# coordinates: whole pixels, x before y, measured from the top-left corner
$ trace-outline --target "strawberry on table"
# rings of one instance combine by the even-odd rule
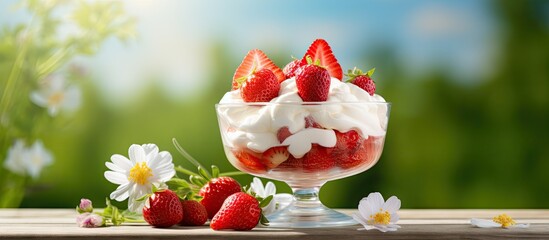
[[[345,75],[349,77],[349,80],[346,81],[356,85],[367,92],[372,96],[373,96],[376,90],[375,82],[370,78],[373,74],[375,70],[375,68],[373,68],[365,73],[364,73],[359,69],[355,67],[353,70],[348,70],[348,73]]]
[[[181,200],[181,204],[183,212],[183,219],[179,223],[179,225],[186,226],[200,226],[206,223],[208,219],[208,213],[206,209],[202,204],[195,200]]]
[[[281,69],[277,66],[267,57],[265,53],[258,49],[254,49],[249,51],[235,72],[233,79],[232,89],[234,90],[238,89],[241,85],[238,80],[241,79],[245,79],[252,75],[253,73],[263,69],[268,69],[272,71],[276,77],[279,82],[285,80],[285,76]]]
[[[231,195],[237,192],[241,192],[241,187],[239,183],[234,179],[230,177],[220,177],[212,179],[201,188],[198,195],[203,197],[200,202],[206,209],[208,213],[208,218],[212,218],[218,212],[226,198]]]
[[[209,226],[214,230],[231,229],[243,231],[250,230],[257,226],[262,217],[262,209],[258,200],[249,194],[243,192],[239,192],[228,197],[224,202],[220,210],[213,218]]]
[[[327,42],[323,39],[316,39],[310,46],[303,58],[303,61],[306,61],[307,56],[311,57],[314,63],[315,62],[319,61],[321,66],[327,69],[329,75],[342,81],[343,76],[343,72],[341,66],[338,62],[333,53],[331,48]]]
[[[159,227],[164,228],[170,227],[178,223],[182,220],[183,216],[183,212],[181,204],[179,198],[173,191],[167,189],[165,190],[160,190],[155,192],[148,198],[148,202],[143,209],[143,216],[146,222],[155,227]]]

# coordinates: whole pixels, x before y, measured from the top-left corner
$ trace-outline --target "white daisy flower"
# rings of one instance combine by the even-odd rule
[[[360,201],[358,208],[359,212],[354,214],[353,213],[353,218],[365,227],[357,230],[367,230],[376,229],[382,232],[395,231],[401,226],[395,224],[399,219],[397,212],[400,208],[401,202],[396,196],[392,196],[385,202],[382,196],[378,191],[374,193],[371,193]]]
[[[472,218],[471,220],[471,224],[477,227],[484,228],[509,228],[513,227],[520,228],[528,228],[529,224],[528,223],[524,224],[516,224],[516,223],[511,217],[506,214],[502,214],[495,217],[491,220]]]
[[[49,113],[52,117],[57,115],[61,109],[71,111],[77,109],[80,104],[81,98],[81,93],[79,89],[75,86],[67,86],[65,83],[65,78],[61,76],[57,75],[51,75],[45,79],[39,90],[31,92],[30,97],[31,101],[39,106],[47,108]]]
[[[171,179],[175,174],[174,165],[172,161],[172,157],[170,153],[166,151],[159,152],[158,147],[154,144],[150,144],[138,145],[134,144],[129,147],[129,159],[124,156],[117,154],[111,156],[111,162],[106,162],[106,166],[111,170],[104,173],[105,178],[112,183],[120,185],[117,189],[110,194],[110,198],[119,201],[123,201],[129,198],[128,203],[128,209],[133,212],[141,212],[144,205],[145,201],[138,202],[135,200],[147,194],[152,193],[152,186],[154,185],[158,187],[163,186],[165,182]]]
[[[4,167],[9,170],[17,174],[24,176],[30,176],[34,178],[38,178],[41,172],[44,167],[52,164],[53,158],[50,152],[44,147],[43,143],[39,140],[35,141],[31,147],[27,148],[23,140],[19,139],[9,148],[8,152],[7,157],[4,163]]]
[[[250,185],[252,191],[256,193],[256,195],[262,198],[265,198],[269,196],[273,195],[273,199],[267,206],[262,209],[265,215],[267,215],[274,212],[284,208],[288,206],[292,201],[294,197],[290,194],[284,193],[280,194],[276,194],[276,186],[270,181],[264,186],[262,182],[258,177],[254,177],[253,181]]]

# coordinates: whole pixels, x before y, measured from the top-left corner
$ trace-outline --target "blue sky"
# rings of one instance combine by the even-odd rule
[[[230,53],[240,60],[249,49],[258,48],[272,54],[281,49],[289,50],[294,56],[301,56],[312,41],[317,38],[327,38],[340,62],[345,69],[354,67],[364,51],[374,50],[380,43],[389,44],[397,55],[399,61],[409,72],[412,78],[418,78],[427,72],[440,68],[459,81],[466,83],[474,82],[489,74],[498,47],[494,40],[497,35],[497,27],[491,14],[488,1],[467,0],[459,1],[407,1],[403,0],[345,1],[292,1],[288,0],[270,1],[222,1],[124,0],[128,12],[138,18],[139,39],[126,46],[112,40],[106,42],[100,53],[93,57],[79,60],[93,72],[107,95],[120,97],[122,92],[128,95],[146,85],[150,76],[160,76],[167,91],[175,95],[190,93],[204,86],[198,79],[203,78],[211,60],[204,55],[213,39],[221,39],[231,47]],[[17,1],[0,1],[0,24],[11,24],[29,18],[23,13],[10,11],[8,6]],[[374,58],[371,64],[375,65]]]

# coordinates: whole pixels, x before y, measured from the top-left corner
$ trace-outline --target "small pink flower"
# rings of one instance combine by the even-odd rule
[[[103,217],[100,216],[96,214],[86,212],[86,213],[79,214],[76,219],[77,226],[87,228],[91,228],[100,227],[104,226],[105,223]]]
[[[93,210],[92,201],[88,199],[82,198],[80,203],[78,207],[77,206],[77,211],[80,213],[89,213],[93,212]]]

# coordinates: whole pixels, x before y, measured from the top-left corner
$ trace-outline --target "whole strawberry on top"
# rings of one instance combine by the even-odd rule
[[[372,97],[373,96],[376,90],[375,84],[371,77],[373,74],[375,70],[375,68],[370,69],[370,70],[365,73],[364,73],[359,69],[355,67],[353,70],[348,70],[348,73],[345,75],[349,77],[348,83],[349,82],[358,86],[369,93]]]
[[[331,79],[328,70],[321,66],[319,66],[320,61],[318,60],[313,63],[311,57],[307,55],[307,60],[308,64],[302,67],[300,72],[295,76],[295,81],[297,86],[298,94],[304,102],[317,102],[326,101],[328,98],[329,91]]]
[[[240,89],[242,99],[246,102],[268,102],[272,99],[278,96],[280,88],[280,82],[285,79],[284,74],[281,69],[274,64],[261,50],[254,49],[247,54],[233,76],[233,81],[232,86],[233,90]]]
[[[183,212],[181,204],[178,196],[172,191],[168,189],[163,190],[159,190],[153,193],[148,199],[143,210],[143,216],[146,222],[155,227],[159,227],[164,228],[170,227],[178,223],[182,220],[183,216]]]

